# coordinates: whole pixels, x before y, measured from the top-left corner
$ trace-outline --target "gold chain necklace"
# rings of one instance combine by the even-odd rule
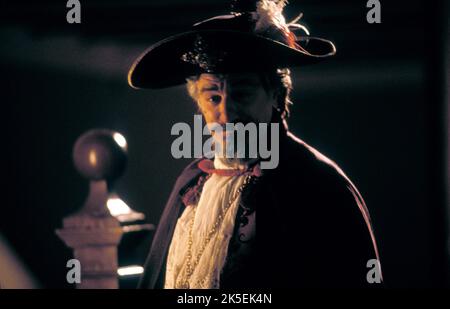
[[[196,206],[193,211],[193,215],[189,225],[188,241],[187,256],[186,268],[185,275],[183,279],[177,282],[176,288],[181,289],[189,289],[190,287],[189,281],[195,269],[199,263],[201,257],[206,247],[222,222],[227,211],[239,196],[252,180],[254,176],[250,175],[247,175],[242,184],[236,191],[223,210],[218,216],[211,229],[207,234],[200,247],[200,249],[192,264],[192,262],[193,228],[196,212]]]

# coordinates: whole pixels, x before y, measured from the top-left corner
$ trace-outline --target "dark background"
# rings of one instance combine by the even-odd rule
[[[62,225],[62,219],[82,205],[87,193],[87,181],[76,173],[71,157],[73,143],[79,135],[91,128],[107,128],[117,130],[126,136],[129,146],[129,163],[125,174],[117,183],[116,190],[131,207],[146,214],[149,222],[157,223],[175,178],[189,160],[174,160],[170,153],[170,128],[176,121],[192,122],[195,109],[183,86],[155,91],[129,89],[126,80],[127,71],[135,57],[149,45],[164,37],[184,30],[195,22],[215,15],[228,13],[228,1],[135,0],[123,1],[81,0],[81,24],[66,23],[66,1],[4,2],[1,8],[0,48],[2,151],[5,156],[2,174],[2,202],[0,208],[0,231],[36,277],[43,287],[70,287],[66,282],[66,262],[72,254],[53,232]],[[448,31],[444,1],[380,1],[382,24],[367,24],[366,19],[366,1],[292,0],[284,14],[292,19],[300,12],[304,13],[303,21],[314,35],[329,38],[337,44],[337,55],[331,61],[293,71],[295,86],[290,126],[292,131],[336,161],[356,184],[365,198],[371,212],[378,239],[386,283],[392,287],[438,287],[447,285],[448,261],[447,223],[448,219],[447,147],[448,137],[446,66]]]

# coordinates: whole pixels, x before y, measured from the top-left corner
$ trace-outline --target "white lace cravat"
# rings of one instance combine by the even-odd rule
[[[192,260],[196,259],[202,245],[204,244],[206,235],[210,232],[212,227],[216,221],[219,214],[223,211],[230,199],[244,182],[245,176],[220,176],[216,174],[212,174],[210,178],[205,182],[198,204],[188,206],[178,220],[171,243],[169,250],[166,268],[165,284],[164,288],[175,288],[178,282],[184,278],[186,273],[186,269],[189,228],[190,223],[194,214],[195,215],[192,232],[193,239],[192,250]],[[189,283],[189,288],[219,288],[220,276],[221,271],[225,263],[228,249],[228,245],[233,233],[235,219],[240,199],[240,195],[228,209],[225,214],[223,221],[205,248],[199,260],[198,264],[193,270]],[[214,163],[215,168],[220,169],[230,168],[215,158]]]

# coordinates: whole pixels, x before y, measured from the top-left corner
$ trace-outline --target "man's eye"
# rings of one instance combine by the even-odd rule
[[[209,96],[208,101],[214,104],[218,104],[220,103],[222,99],[220,95],[214,95],[210,97]]]

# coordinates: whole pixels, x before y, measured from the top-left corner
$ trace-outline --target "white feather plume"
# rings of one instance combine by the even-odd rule
[[[286,22],[284,17],[282,13],[284,8],[286,4],[285,0],[278,1],[266,0],[260,0],[257,4],[256,14],[256,18],[255,33],[261,33],[266,31],[271,27],[275,26],[286,31],[287,27]]]
[[[296,23],[302,18],[302,14],[289,23],[287,23],[283,15],[283,10],[287,3],[287,0],[260,0],[257,4],[256,11],[254,17],[256,21],[255,26],[255,33],[263,33],[274,27],[275,27],[281,30],[285,33],[288,34],[292,31],[300,29],[304,31],[309,36],[309,30],[303,25]]]

